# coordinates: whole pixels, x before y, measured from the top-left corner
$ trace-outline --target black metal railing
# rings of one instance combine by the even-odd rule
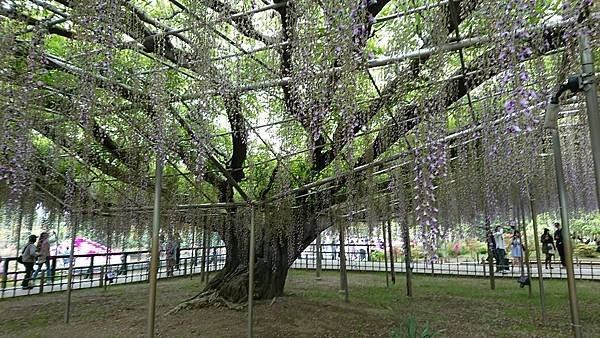
[[[485,255],[474,257],[450,257],[439,258],[434,261],[426,258],[412,257],[410,266],[413,273],[437,275],[451,275],[489,277],[489,266]],[[363,244],[345,244],[347,270],[356,271],[384,271],[386,266],[384,259],[383,250],[380,245],[369,243]],[[574,258],[575,279],[600,280],[600,260]],[[321,269],[326,270],[339,270],[339,244],[321,244]],[[315,269],[317,265],[316,260],[317,254],[316,245],[310,245],[290,267],[298,269]],[[560,267],[560,261],[556,258],[552,263],[553,269],[546,269],[542,260],[542,273],[544,278],[554,278],[559,279],[566,278],[566,269]],[[519,277],[521,273],[521,267],[509,261],[509,271],[495,273],[495,277]],[[399,252],[394,252],[394,270],[401,273],[406,271],[405,256]],[[537,278],[539,274],[536,260],[532,259],[529,264],[532,277]],[[388,270],[390,270],[390,259],[388,251]]]
[[[143,282],[148,280],[150,251],[140,251],[114,252],[95,254],[74,255],[74,264],[71,284],[73,288],[102,287],[106,285]],[[24,265],[16,263],[16,257],[6,257],[2,263],[4,272],[0,277],[0,298],[4,298],[66,290],[68,282],[68,275],[70,255],[58,255],[50,257],[50,268],[48,272],[43,264],[41,273],[35,279],[31,279],[29,284],[35,287],[25,290],[21,286],[26,275]],[[202,247],[198,248],[184,248],[180,250],[179,259],[175,256],[172,269],[170,269],[165,253],[161,252],[159,263],[158,278],[164,278],[172,276],[183,276],[201,273]],[[205,263],[205,272],[216,271],[221,269],[225,261],[225,246],[208,247]],[[33,269],[38,268],[37,263]]]
[[[109,286],[113,284],[136,283],[148,281],[149,251],[140,251],[114,252],[98,254],[75,255],[72,282],[73,289]],[[4,273],[0,277],[0,298],[6,298],[66,290],[68,281],[69,255],[58,255],[50,258],[50,272],[44,271],[34,280],[34,288],[25,290],[20,287],[25,275],[24,266],[16,262],[16,257],[6,257],[2,263]],[[410,264],[412,272],[420,274],[470,276],[484,277],[489,276],[489,266],[484,256],[469,258],[442,258],[432,261],[422,258],[414,258]],[[349,271],[384,271],[386,267],[381,247],[376,244],[346,244],[346,266]],[[179,259],[175,259],[171,275],[165,253],[161,252],[159,263],[158,278],[166,278],[172,276],[188,276],[198,274],[202,271],[202,247],[181,249]],[[600,261],[576,259],[574,272],[577,279],[600,280]],[[339,270],[339,244],[321,244],[321,269],[326,270]],[[205,262],[205,272],[219,271],[225,263],[226,251],[224,246],[208,247]],[[317,265],[317,251],[315,245],[309,245],[290,267],[296,269],[315,269]],[[566,278],[566,270],[559,267],[561,263],[556,260],[552,264],[555,269],[542,269],[544,278]],[[394,271],[401,273],[406,271],[405,257],[397,252],[394,256]],[[518,277],[522,274],[519,266],[513,266],[505,273],[496,273],[495,277]],[[530,261],[530,269],[532,277],[539,277],[536,261]],[[388,255],[388,271],[391,269]]]

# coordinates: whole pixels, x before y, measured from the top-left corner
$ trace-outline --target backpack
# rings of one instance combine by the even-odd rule
[[[24,264],[23,259],[23,254],[27,248],[28,248],[30,244],[27,244],[23,250],[22,249],[21,255],[18,256],[16,260],[18,263],[23,264]]]
[[[530,281],[529,277],[524,275],[525,276],[521,276],[518,278],[518,282],[521,288],[524,288],[524,286],[529,285],[530,285]]]

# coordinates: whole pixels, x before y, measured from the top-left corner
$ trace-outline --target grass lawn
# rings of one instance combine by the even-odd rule
[[[256,309],[256,337],[405,337],[407,318],[415,316],[419,332],[427,325],[442,337],[566,337],[570,336],[566,281],[546,281],[546,304],[549,320],[545,325],[541,325],[536,279],[532,298],[528,297],[527,288],[520,289],[515,279],[498,280],[496,291],[489,290],[489,281],[484,279],[414,276],[414,298],[405,297],[404,276],[398,275],[396,287],[385,288],[385,275],[378,273],[349,273],[350,302],[346,304],[338,291],[339,277],[336,272],[324,272],[322,280],[316,281],[313,272],[293,270],[289,273],[285,296],[274,301],[258,302]],[[143,337],[146,320],[147,284],[134,284],[125,286],[112,286],[106,291],[99,289],[74,291],[71,325],[63,324],[65,293],[48,294],[0,301],[0,337]],[[181,312],[174,315],[164,316],[167,311],[201,288],[198,277],[192,280],[180,278],[159,282],[156,329],[159,336],[168,337],[244,337],[246,333],[246,313],[220,308],[208,308]],[[577,282],[581,314],[585,336],[600,337],[600,282]]]

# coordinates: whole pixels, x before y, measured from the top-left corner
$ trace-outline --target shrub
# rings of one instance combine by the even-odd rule
[[[421,247],[419,246],[411,246],[411,256],[413,260],[425,258],[425,254]]]
[[[479,249],[479,251],[478,251],[480,255],[487,255],[487,244],[484,243]]]
[[[371,261],[381,262],[384,261],[384,252],[382,251],[372,251],[371,254]]]
[[[598,252],[596,251],[597,247],[594,245],[587,245],[582,243],[578,243],[575,248],[574,251],[574,255],[578,257],[589,258],[593,258],[598,256]]]

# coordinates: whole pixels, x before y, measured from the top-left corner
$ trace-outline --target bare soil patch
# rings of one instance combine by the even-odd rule
[[[71,324],[64,324],[63,319],[66,293],[58,293],[0,301],[2,337],[143,337],[145,332],[148,284],[137,284],[125,286],[116,286],[108,289],[78,290],[73,292]],[[257,337],[385,337],[393,322],[381,320],[390,317],[388,310],[370,306],[357,306],[351,303],[346,304],[339,300],[319,300],[308,299],[292,287],[288,295],[271,302],[259,302],[256,307],[255,318],[255,332]],[[158,286],[156,331],[158,335],[164,337],[246,337],[247,315],[245,311],[235,311],[224,308],[207,308],[181,312],[168,316],[163,315],[202,287],[199,280],[176,279],[168,281],[160,281]]]

